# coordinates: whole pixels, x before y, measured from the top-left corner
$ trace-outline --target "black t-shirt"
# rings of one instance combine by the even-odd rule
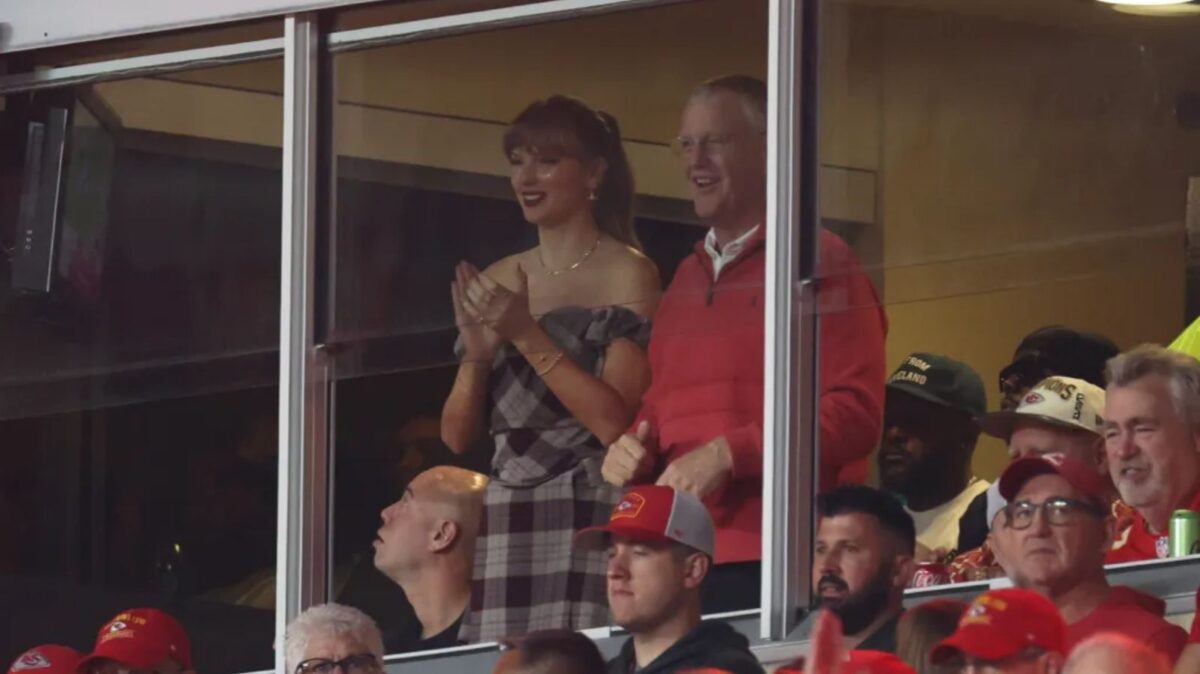
[[[384,633],[385,652],[391,654],[448,648],[460,645],[464,642],[459,640],[459,633],[464,615],[460,615],[458,619],[443,631],[427,639],[421,639],[421,627],[419,623],[414,627],[402,632]]]
[[[988,491],[984,491],[976,496],[967,507],[959,522],[959,537],[957,543],[957,553],[961,553],[978,548],[985,542],[990,530],[990,524],[987,520]]]

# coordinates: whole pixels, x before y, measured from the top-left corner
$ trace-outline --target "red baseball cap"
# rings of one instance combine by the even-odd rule
[[[26,651],[14,661],[8,670],[8,674],[74,674],[83,655],[74,649],[66,646],[51,644],[45,644],[37,646]]]
[[[598,550],[607,547],[610,536],[617,535],[640,540],[679,542],[713,557],[715,534],[713,522],[704,504],[691,494],[667,486],[645,485],[630,489],[615,506],[607,525],[586,528],[577,533],[574,540],[576,548]]]
[[[1067,647],[1067,627],[1054,604],[1037,592],[1016,588],[1007,588],[990,591],[977,597],[960,620],[955,633],[935,646],[930,655],[930,663],[937,665],[962,655],[986,661],[995,661],[1009,657],[1028,647],[1037,647],[1065,655]]]
[[[168,659],[175,661],[189,671],[192,667],[191,647],[187,634],[177,620],[163,611],[152,608],[136,608],[123,611],[110,620],[100,629],[93,652],[79,663],[77,671],[83,673],[92,662],[103,659],[113,660],[131,667],[143,669],[151,668]]]
[[[1037,456],[1028,456],[1014,461],[1005,469],[1000,478],[999,491],[1002,497],[1009,501],[1013,500],[1024,485],[1034,477],[1047,474],[1056,474],[1064,478],[1071,486],[1097,505],[1107,509],[1111,504],[1110,484],[1097,469],[1078,460],[1061,454],[1048,454]]]

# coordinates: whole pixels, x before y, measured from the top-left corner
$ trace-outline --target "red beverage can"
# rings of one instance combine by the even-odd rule
[[[914,588],[938,586],[950,583],[950,576],[949,567],[945,564],[938,562],[922,562],[917,564],[911,580],[909,586]]]

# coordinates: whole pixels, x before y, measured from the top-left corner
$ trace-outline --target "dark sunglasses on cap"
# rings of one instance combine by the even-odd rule
[[[1015,394],[1032,388],[1042,380],[1053,373],[1050,363],[1040,354],[1034,354],[1029,356],[1025,356],[1011,363],[1000,371],[998,379],[999,389],[1002,394]]]

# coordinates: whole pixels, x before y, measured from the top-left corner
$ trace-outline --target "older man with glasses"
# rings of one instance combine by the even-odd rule
[[[300,614],[287,626],[284,642],[286,674],[380,674],[383,670],[383,646],[381,633],[375,622],[363,612],[353,607],[331,603],[311,607]]]
[[[1147,644],[1174,662],[1185,644],[1188,634],[1163,619],[1164,601],[1126,587],[1108,585],[1103,562],[1115,536],[1115,523],[1111,513],[1110,487],[1094,467],[1072,458],[1054,454],[1021,459],[1011,464],[1000,478],[1000,491],[1008,503],[993,524],[992,536],[996,558],[1015,585],[1045,595],[1057,608],[1067,624],[1067,642],[1069,647],[1098,632],[1116,632]]]
[[[190,639],[182,626],[173,616],[154,608],[132,608],[121,612],[105,623],[100,630],[92,653],[80,661],[76,669],[77,674],[193,674],[193,668]]]

